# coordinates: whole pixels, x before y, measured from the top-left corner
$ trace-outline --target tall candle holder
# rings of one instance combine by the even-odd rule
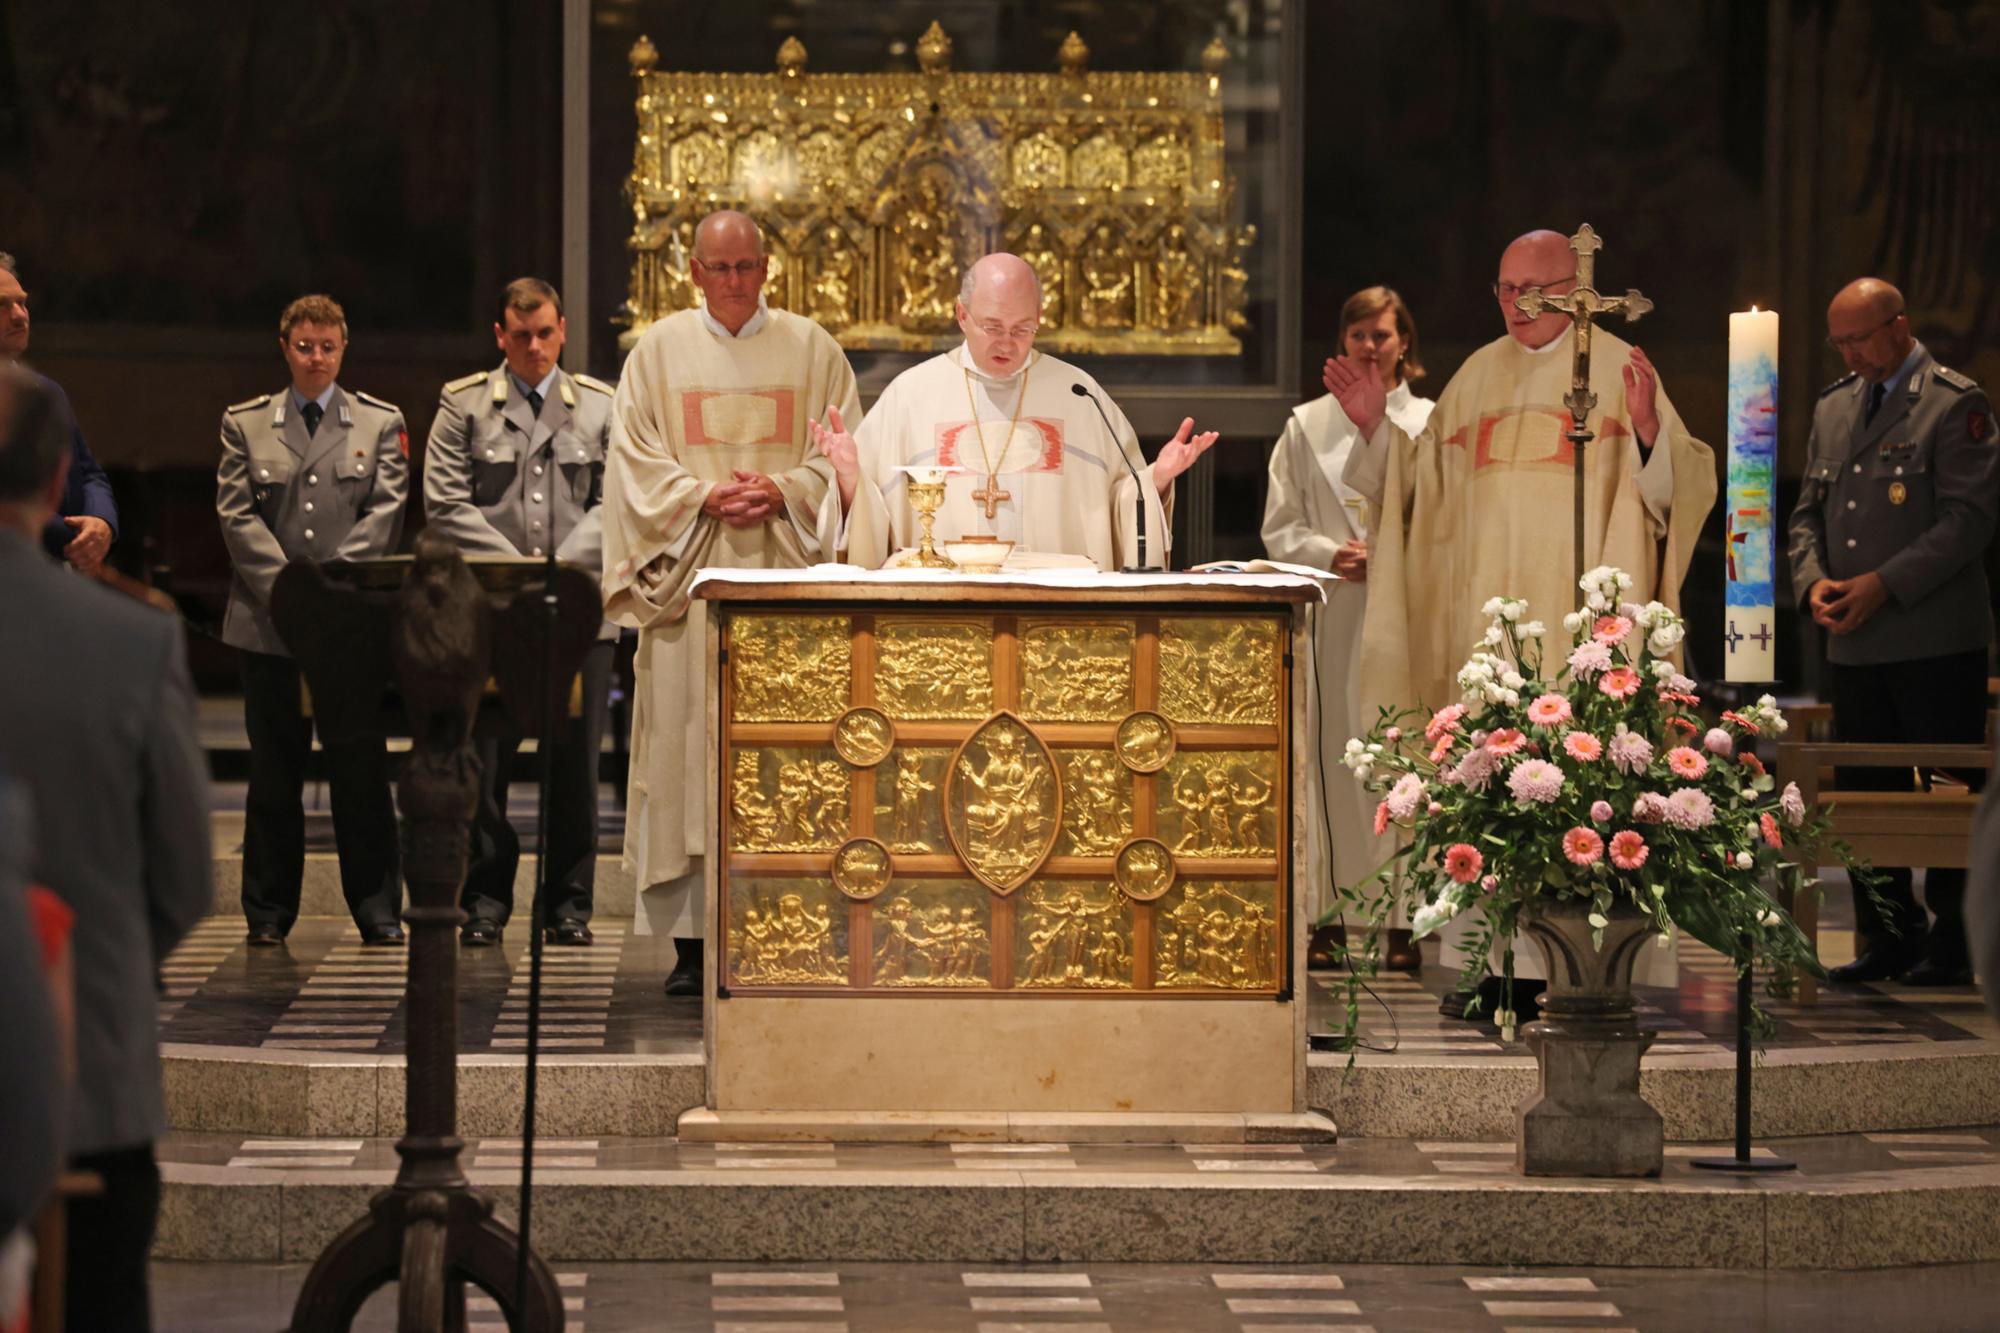
[[[934,466],[911,466],[898,469],[905,473],[911,503],[917,511],[921,529],[920,541],[916,550],[901,558],[897,563],[899,567],[950,569],[958,568],[953,561],[937,550],[933,534],[935,516],[945,497],[947,477],[959,469]]]

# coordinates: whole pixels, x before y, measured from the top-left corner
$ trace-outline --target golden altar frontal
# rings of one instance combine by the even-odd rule
[[[1223,585],[1194,574],[1060,586],[887,571],[807,580],[803,571],[713,571],[697,587],[709,604],[711,784],[707,1037],[709,1106],[683,1122],[683,1136],[717,1132],[718,1118],[768,1132],[768,1116],[837,1114],[984,1137],[1022,1116],[1135,1115],[1169,1138],[1173,1117],[1229,1118],[1302,1116],[1304,1108],[1303,928],[1292,876],[1302,840],[1293,740],[1303,722],[1303,603],[1318,594],[1306,580],[1250,578]]]

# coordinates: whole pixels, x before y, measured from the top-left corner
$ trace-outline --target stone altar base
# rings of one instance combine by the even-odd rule
[[[1338,1139],[1333,1119],[1316,1111],[1297,1114],[1236,1114],[1043,1112],[1039,1113],[859,1111],[843,1112],[717,1111],[702,1107],[682,1114],[676,1134],[683,1143],[784,1142],[1021,1144],[1067,1143],[1260,1145],[1267,1144],[1333,1144]]]

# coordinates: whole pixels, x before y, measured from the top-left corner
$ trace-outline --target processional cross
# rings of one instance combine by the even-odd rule
[[[1620,297],[1605,298],[1594,287],[1595,254],[1604,244],[1590,224],[1584,223],[1568,241],[1577,258],[1574,286],[1566,295],[1550,296],[1540,287],[1529,288],[1516,297],[1515,306],[1531,318],[1556,310],[1569,316],[1576,332],[1571,388],[1563,401],[1570,411],[1571,427],[1565,436],[1572,445],[1574,473],[1573,545],[1573,586],[1580,583],[1584,568],[1585,524],[1585,449],[1595,436],[1586,423],[1598,400],[1590,388],[1591,337],[1594,319],[1606,315],[1617,315],[1634,322],[1654,308],[1653,303],[1633,288]]]

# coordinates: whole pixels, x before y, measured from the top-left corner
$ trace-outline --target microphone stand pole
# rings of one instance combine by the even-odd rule
[[[1122,573],[1164,572],[1163,567],[1149,560],[1146,515],[1147,508],[1144,484],[1132,462],[1121,438],[1112,426],[1100,400],[1081,382],[1071,384],[1071,393],[1091,400],[1135,483],[1136,496],[1135,500],[1136,522],[1135,531],[1137,564],[1121,568]]]

